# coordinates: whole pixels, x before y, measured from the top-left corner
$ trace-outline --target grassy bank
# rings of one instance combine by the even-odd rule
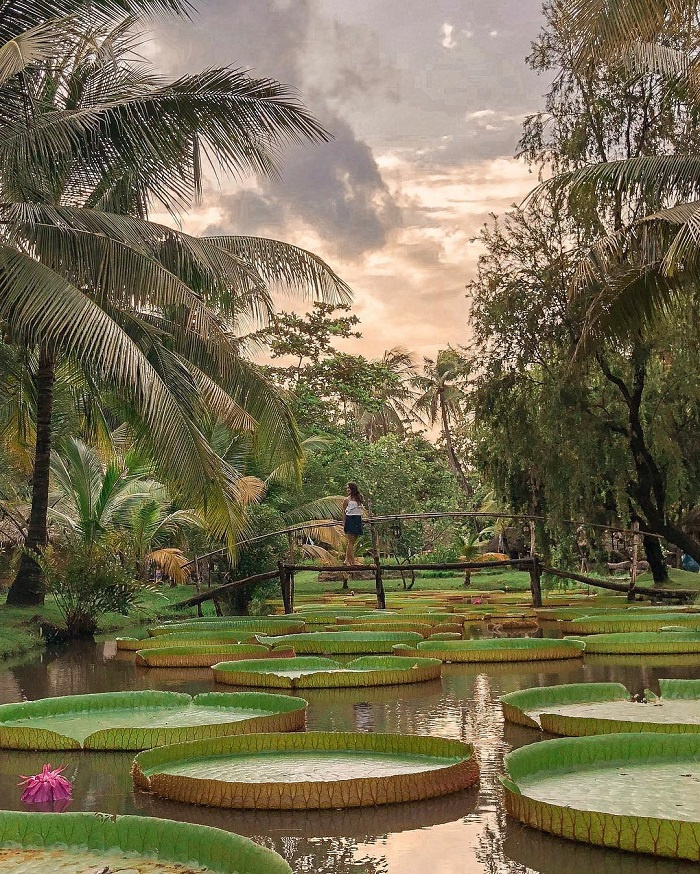
[[[48,596],[44,605],[40,607],[18,608],[0,604],[0,659],[16,657],[43,647],[46,643],[41,633],[42,626],[48,625],[62,627],[61,615],[53,598]],[[195,586],[183,586],[176,588],[165,588],[145,593],[141,605],[126,615],[107,613],[100,618],[98,632],[103,634],[116,632],[162,619],[169,619],[196,615],[196,609],[173,611],[172,604],[195,594]]]

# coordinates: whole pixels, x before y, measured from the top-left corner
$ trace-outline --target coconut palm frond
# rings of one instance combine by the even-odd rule
[[[190,559],[180,549],[170,547],[157,549],[147,553],[146,560],[151,562],[161,569],[173,582],[179,585],[185,585],[189,580],[191,573]]]
[[[249,236],[219,236],[203,238],[209,242],[239,257],[254,267],[261,277],[273,288],[298,295],[304,298],[332,303],[347,304],[351,299],[351,289],[320,257],[308,251],[284,242]]]
[[[63,23],[55,20],[51,20],[42,23],[22,33],[18,34],[0,46],[0,85],[23,71],[30,65],[47,59],[56,55],[57,47],[65,35],[67,22]]]
[[[653,41],[665,30],[675,25],[684,29],[693,18],[696,8],[695,0],[626,0],[622,3],[616,0],[563,0],[559,8],[565,16],[571,32],[576,35],[575,53],[580,65],[592,61],[607,62],[611,55],[621,55],[631,46],[640,42],[644,43]]]

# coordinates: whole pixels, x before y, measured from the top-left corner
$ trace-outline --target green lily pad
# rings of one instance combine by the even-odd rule
[[[158,636],[175,633],[203,631],[229,631],[233,632],[242,631],[251,631],[264,634],[279,635],[295,633],[303,630],[305,624],[303,618],[275,617],[256,618],[246,617],[224,617],[216,619],[194,620],[169,623],[153,627],[148,629],[150,636]]]
[[[0,747],[14,749],[76,749],[133,750],[207,737],[264,730],[293,731],[304,727],[306,702],[286,696],[257,693],[205,693],[194,697],[174,692],[136,691],[130,692],[89,694],[40,699],[21,703],[0,705]]]
[[[423,658],[411,659],[395,656],[367,656],[352,661],[346,664],[330,659],[314,657],[300,657],[287,659],[223,662],[213,666],[215,681],[229,685],[292,689],[313,688],[333,688],[389,685],[422,682],[440,678],[442,663],[437,659]]]
[[[414,645],[423,640],[422,635],[414,632],[397,631],[393,632],[385,632],[334,631],[330,632],[307,632],[294,635],[293,644],[296,654],[313,654],[336,653],[340,654],[391,653],[392,646],[402,643]],[[269,636],[265,641],[278,646],[284,642],[284,638]]]
[[[641,853],[700,861],[700,737],[694,735],[650,734],[624,734],[579,738],[564,738],[526,746],[508,754],[505,763],[507,777],[502,780],[506,793],[506,808],[509,814],[527,825],[571,839]]]
[[[476,640],[439,640],[431,639],[418,643],[416,650],[419,655],[438,658],[446,662],[490,662],[544,660],[582,657],[583,645],[579,641],[535,638],[489,638]]]
[[[262,644],[250,644],[242,643],[231,645],[219,644],[184,646],[174,646],[147,648],[136,652],[136,664],[146,667],[210,667],[218,662],[239,660],[289,658],[295,655],[292,646],[271,648]]]
[[[174,633],[141,639],[128,637],[122,638],[116,638],[117,651],[131,651],[135,652],[143,649],[176,646],[184,646],[218,644],[233,644],[241,642],[249,642],[258,643],[259,633],[254,631],[218,631],[214,629],[210,631],[188,632]]]
[[[292,734],[259,734],[236,738],[220,738],[150,750],[136,757],[131,771],[135,785],[162,797],[190,803],[229,808],[283,809],[343,808],[416,800],[450,793],[473,785],[478,778],[478,768],[470,745],[444,738],[393,734],[336,732],[307,732]]]
[[[565,624],[567,630],[575,634],[603,634],[601,633],[659,631],[663,628],[670,625],[691,629],[700,629],[700,614],[684,613],[633,613],[628,611],[622,613],[576,618]]]
[[[647,702],[633,701],[629,692],[622,684],[599,683],[562,685],[522,690],[502,696],[501,702],[506,720],[539,728],[550,733],[568,736],[582,736],[626,732],[657,733],[700,733],[700,709],[697,702],[700,697],[700,680],[659,680],[662,696],[658,698],[648,691]]]
[[[642,632],[595,634],[586,636],[584,641],[586,654],[657,654],[662,653],[679,654],[700,652],[700,631],[679,630],[681,631],[658,631]]]
[[[79,813],[48,814],[1,811],[0,816],[0,869],[25,874],[84,874],[88,871],[127,871],[131,874],[291,874],[291,869],[279,855],[241,836],[215,828],[148,817],[121,816],[114,819],[101,814]]]

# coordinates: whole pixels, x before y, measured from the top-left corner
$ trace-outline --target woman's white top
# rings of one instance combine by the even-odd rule
[[[362,505],[355,501],[350,499],[347,504],[345,512],[345,515],[350,516],[362,516],[363,509]]]

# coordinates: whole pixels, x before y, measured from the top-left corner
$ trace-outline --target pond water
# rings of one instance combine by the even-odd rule
[[[481,787],[428,801],[344,811],[226,811],[196,807],[165,801],[134,791],[129,774],[132,753],[40,753],[4,751],[0,752],[0,807],[22,810],[17,775],[37,773],[44,762],[67,766],[65,775],[74,781],[74,799],[69,809],[159,816],[211,825],[246,835],[282,854],[297,874],[530,874],[697,874],[697,864],[675,862],[572,843],[524,827],[506,817],[498,777],[508,750],[541,740],[540,732],[504,723],[498,698],[501,694],[533,686],[592,681],[621,682],[634,694],[649,688],[658,693],[658,678],[700,678],[700,654],[689,656],[603,658],[550,662],[444,666],[442,680],[397,687],[304,690],[298,694],[309,702],[308,729],[374,731],[438,735],[475,744],[481,765]],[[80,644],[67,649],[47,652],[25,661],[0,667],[0,704],[57,695],[153,688],[197,694],[206,691],[234,690],[214,684],[209,669],[144,669],[135,667],[133,654],[117,653],[114,643]]]

